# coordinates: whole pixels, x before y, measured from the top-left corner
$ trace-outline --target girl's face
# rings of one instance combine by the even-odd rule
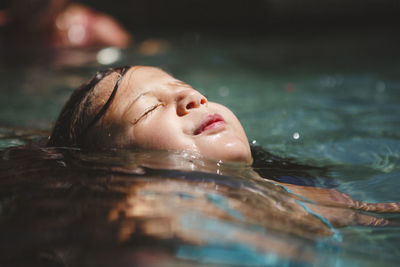
[[[248,141],[240,123],[233,113],[227,108],[219,104],[211,102],[189,85],[172,77],[158,68],[137,66],[130,69],[123,78],[113,101],[102,120],[102,126],[109,132],[106,136],[107,142],[119,147],[137,147],[153,149],[188,151],[194,152],[213,159],[227,161],[235,161],[251,163],[252,159]]]

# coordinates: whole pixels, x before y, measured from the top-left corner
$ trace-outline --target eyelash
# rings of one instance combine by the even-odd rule
[[[162,106],[164,106],[164,104],[159,103],[159,104],[152,106],[145,111],[139,118],[132,122],[133,125],[137,124],[138,122],[150,114],[159,107]]]

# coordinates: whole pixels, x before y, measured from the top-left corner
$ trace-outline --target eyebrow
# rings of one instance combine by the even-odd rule
[[[117,91],[124,75],[125,75],[130,68],[132,66],[126,66],[122,67],[113,69],[114,72],[119,72],[119,75],[115,85],[111,94],[107,101],[104,105],[96,115],[86,127],[83,133],[86,133],[92,126],[96,124],[105,113],[108,109],[112,102],[115,97]]]
[[[125,110],[123,114],[127,113],[138,100],[142,97],[148,94],[152,93],[152,90],[148,90],[138,95],[135,99],[131,101]],[[166,86],[173,87],[178,87],[176,86],[192,88],[190,85],[184,82],[179,80],[176,80],[172,82],[165,83]]]
[[[129,111],[132,107],[139,99],[145,95],[149,94],[150,92],[151,94],[151,90],[144,92],[140,94],[132,101],[131,101],[123,113],[124,116],[125,114],[125,113]]]
[[[152,93],[152,90],[148,90],[138,95],[135,99],[131,101],[126,109],[127,110],[129,110],[132,106],[133,105],[142,97],[147,94]],[[184,82],[177,80],[175,81],[166,83],[165,85],[170,86],[176,87],[177,86],[189,87],[192,88],[190,85]]]

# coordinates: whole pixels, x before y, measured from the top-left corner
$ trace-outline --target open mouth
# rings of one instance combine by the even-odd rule
[[[195,131],[194,134],[197,135],[209,130],[216,129],[226,124],[222,116],[218,114],[214,114],[206,117],[206,118]]]

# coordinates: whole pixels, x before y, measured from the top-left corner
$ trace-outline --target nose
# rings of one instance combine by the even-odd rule
[[[187,114],[193,109],[198,108],[207,103],[207,99],[201,94],[197,91],[192,89],[186,89],[188,90],[183,90],[177,93],[177,112],[178,116],[183,116]]]

